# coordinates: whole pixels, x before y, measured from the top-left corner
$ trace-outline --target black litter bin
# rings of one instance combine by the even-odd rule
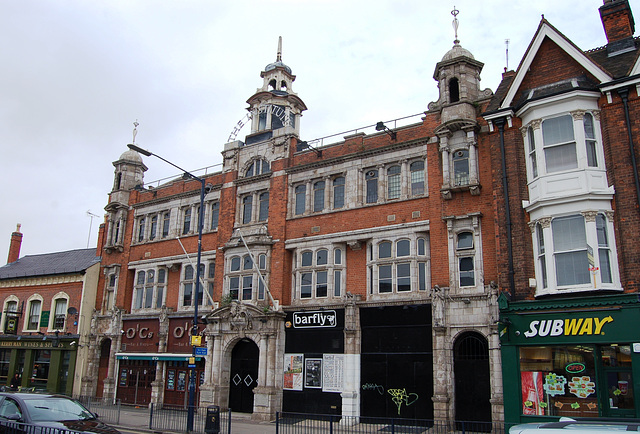
[[[206,434],[220,434],[220,406],[212,405],[207,407],[205,426],[204,430]]]

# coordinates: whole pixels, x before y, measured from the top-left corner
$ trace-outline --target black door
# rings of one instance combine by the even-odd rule
[[[478,427],[478,430],[490,429],[491,416],[490,391],[490,375],[488,345],[486,339],[482,336],[473,332],[464,334],[457,339],[454,348],[455,401],[456,421],[487,422],[486,426]]]
[[[230,385],[229,406],[232,411],[252,413],[253,409],[253,388],[257,386],[258,382],[258,367],[259,349],[255,343],[247,339],[244,339],[237,343],[232,352],[230,380]]]

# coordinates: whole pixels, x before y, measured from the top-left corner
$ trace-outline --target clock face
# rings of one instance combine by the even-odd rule
[[[252,120],[254,116],[258,115],[261,122],[259,130],[266,129],[266,124],[267,114],[271,113],[271,129],[276,129],[291,125],[291,118],[287,114],[286,106],[271,104],[263,104],[247,113],[242,119],[240,119],[232,131],[227,141],[228,143],[236,140],[238,134],[243,127]],[[262,125],[262,119],[264,119],[264,125]]]

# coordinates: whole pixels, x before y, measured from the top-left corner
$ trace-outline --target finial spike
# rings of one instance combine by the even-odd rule
[[[459,10],[457,10],[454,5],[453,11],[452,9],[451,13],[454,17],[454,21],[453,19],[452,24],[454,31],[454,35],[455,37],[454,44],[459,44],[458,35],[458,29],[459,23],[457,19],[457,15],[459,14]]]
[[[134,125],[133,134],[133,139],[132,144],[135,144],[135,140],[137,133],[137,127],[139,124],[136,118],[136,121],[132,124]]]
[[[277,57],[276,61],[279,62],[283,61],[282,60],[282,36],[279,36],[278,45]]]

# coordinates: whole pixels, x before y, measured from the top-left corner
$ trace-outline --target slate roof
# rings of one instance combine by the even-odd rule
[[[36,255],[29,255],[20,258],[16,261],[7,265],[0,267],[0,280],[28,277],[77,273],[83,272],[91,266],[100,262],[101,257],[96,255],[96,248],[90,248]]]
[[[590,50],[584,53],[612,75],[615,80],[629,75],[640,54],[640,37],[636,37],[631,41],[627,41],[630,46],[628,51],[611,56],[609,56],[607,46],[602,47]]]

